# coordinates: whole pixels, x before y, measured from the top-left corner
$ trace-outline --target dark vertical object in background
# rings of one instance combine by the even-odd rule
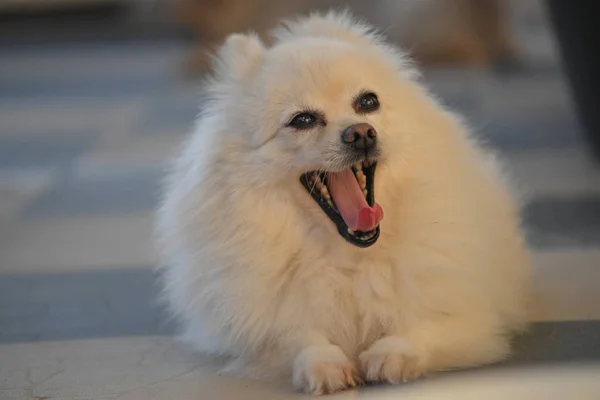
[[[553,24],[562,55],[563,65],[569,81],[577,110],[584,126],[589,143],[596,157],[600,161],[600,45],[597,41],[600,37],[600,0],[547,0],[549,15]]]

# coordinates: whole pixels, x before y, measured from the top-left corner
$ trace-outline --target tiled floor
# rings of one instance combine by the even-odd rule
[[[2,41],[0,64],[0,399],[200,399],[219,398],[272,399],[301,397],[290,392],[287,382],[267,384],[225,378],[216,374],[218,362],[195,355],[169,337],[175,329],[156,302],[157,291],[152,270],[157,261],[152,242],[152,212],[163,162],[190,127],[200,100],[197,86],[177,79],[185,46],[175,40],[127,42],[61,43],[15,47]],[[529,196],[524,215],[536,261],[537,320],[541,322],[517,344],[516,356],[510,362],[523,365],[535,361],[600,360],[600,185],[600,169],[587,156],[559,69],[555,65],[505,76],[481,71],[427,71],[425,79],[449,106],[466,114],[478,135],[503,153],[518,184]],[[363,397],[361,391],[344,393],[343,398]]]

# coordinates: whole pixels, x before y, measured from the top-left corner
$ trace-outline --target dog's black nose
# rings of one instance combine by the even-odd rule
[[[351,145],[354,149],[362,151],[367,151],[371,149],[376,145],[377,139],[377,133],[374,127],[367,123],[360,123],[349,126],[342,133],[341,138],[344,143]]]

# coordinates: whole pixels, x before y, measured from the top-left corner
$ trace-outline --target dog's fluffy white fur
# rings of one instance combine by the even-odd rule
[[[168,180],[157,226],[165,261],[163,272],[166,297],[174,313],[181,319],[185,335],[200,351],[231,357],[228,370],[263,378],[288,374],[297,388],[316,394],[356,385],[360,380],[399,382],[435,371],[491,363],[509,355],[510,334],[526,326],[529,260],[519,225],[517,205],[504,185],[495,162],[472,140],[460,120],[441,106],[418,82],[418,76],[403,53],[389,45],[367,25],[338,12],[301,18],[275,31],[275,43],[268,48],[253,35],[231,35],[217,54],[214,79],[208,84],[208,101]],[[307,171],[334,169],[341,129],[358,122],[368,122],[377,129],[381,153],[375,177],[375,195],[384,212],[379,241],[370,248],[358,248],[346,242],[301,184],[298,177]],[[322,110],[328,123],[309,131],[296,131],[285,125],[291,115],[304,109]],[[376,93],[382,106],[375,114],[357,114],[350,105],[357,93],[365,89]]]

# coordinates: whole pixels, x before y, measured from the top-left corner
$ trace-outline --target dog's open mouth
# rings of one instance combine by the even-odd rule
[[[302,184],[327,215],[336,224],[339,234],[353,245],[360,247],[368,247],[374,244],[378,239],[380,232],[379,224],[383,217],[382,208],[374,201],[374,178],[377,163],[364,161],[340,172],[320,172],[312,171],[304,174],[299,178]]]

